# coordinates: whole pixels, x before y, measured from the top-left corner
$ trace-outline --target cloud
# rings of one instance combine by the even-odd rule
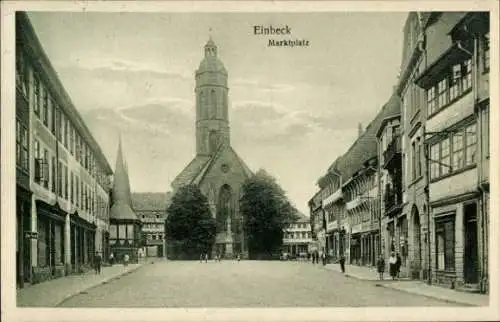
[[[241,87],[249,89],[256,89],[264,91],[279,92],[288,92],[294,90],[295,86],[288,84],[271,84],[260,81],[253,79],[244,79],[238,78],[230,82],[230,85],[236,87]]]

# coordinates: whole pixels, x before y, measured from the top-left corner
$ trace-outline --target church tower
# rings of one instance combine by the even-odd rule
[[[196,96],[196,155],[213,156],[221,146],[230,146],[230,139],[228,113],[228,101],[227,70],[217,56],[217,46],[210,37],[204,48],[204,58],[196,71],[196,86],[195,90]]]

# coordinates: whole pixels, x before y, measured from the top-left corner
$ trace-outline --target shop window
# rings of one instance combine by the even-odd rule
[[[38,267],[45,267],[49,265],[48,258],[49,260],[49,248],[48,250],[49,244],[48,224],[43,218],[38,218],[37,222],[38,240]]]
[[[126,234],[126,225],[125,225],[121,224],[123,225],[118,225],[118,239],[126,239],[127,235]]]
[[[58,264],[62,264],[63,262],[63,233],[62,225],[56,224],[54,226],[54,234],[55,252],[54,250],[55,258],[55,263]]]
[[[436,221],[436,266],[437,270],[446,271],[455,271],[455,255],[454,251],[455,241],[454,235],[455,231],[454,222],[454,216],[444,221]]]
[[[118,237],[118,230],[117,225],[112,224],[111,226],[110,224],[110,239],[117,239]]]

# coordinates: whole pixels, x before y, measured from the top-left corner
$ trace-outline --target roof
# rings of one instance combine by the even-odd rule
[[[206,164],[211,160],[210,156],[201,155],[197,155],[177,176],[173,181],[171,185],[174,188],[189,184],[199,173]]]
[[[335,170],[342,175],[342,180],[345,182],[351,178],[356,172],[362,168],[365,162],[377,156],[377,143],[376,134],[383,120],[387,117],[399,113],[400,109],[400,98],[394,93],[367,127],[365,131],[361,134],[351,146],[346,153],[336,159],[329,168],[329,171]]]
[[[120,136],[119,143],[116,163],[111,198],[112,206],[110,212],[110,218],[117,219],[138,219],[131,207],[132,203],[128,173],[125,160],[124,159],[121,141],[121,137]]]
[[[138,218],[136,214],[131,208],[128,204],[122,201],[114,202],[110,210],[110,219],[129,220],[138,220]]]
[[[171,200],[172,196],[172,192],[163,193],[165,192],[144,192],[140,193],[132,193],[132,201],[133,209],[138,212],[146,210],[166,210]]]

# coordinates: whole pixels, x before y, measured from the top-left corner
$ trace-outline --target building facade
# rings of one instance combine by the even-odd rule
[[[432,282],[454,288],[465,288],[488,292],[488,251],[487,247],[489,188],[489,13],[471,13],[453,12],[451,13],[432,13],[424,26],[426,65],[415,82],[426,94],[425,115],[425,135],[428,182],[427,198],[430,227],[430,266]]]
[[[34,283],[88,269],[91,265],[95,252],[103,252],[107,247],[107,235],[109,224],[109,181],[112,171],[104,155],[65,90],[44,51],[26,13],[20,12],[16,16],[16,166],[18,174],[17,226],[18,232],[18,283],[29,282]]]
[[[217,252],[228,258],[231,258],[240,253],[244,259],[248,257],[248,247],[243,229],[243,219],[239,209],[240,205],[239,201],[242,193],[242,186],[245,180],[253,175],[248,167],[231,146],[230,139],[228,108],[228,76],[226,68],[218,57],[218,49],[211,38],[204,47],[204,57],[196,71],[196,156],[181,172],[172,182],[173,193],[181,186],[191,184],[198,186],[203,194],[207,197],[212,214],[216,220],[217,230],[215,246],[212,251],[214,256]]]
[[[113,254],[115,261],[120,262],[124,261],[126,254],[131,262],[138,262],[142,245],[142,235],[141,231],[142,225],[141,221],[133,209],[131,190],[127,165],[124,157],[121,138],[120,136],[114,177],[113,178],[113,184],[111,192],[111,201],[109,235],[109,243],[110,247],[109,252]]]
[[[309,218],[303,215],[304,214],[299,214],[300,218],[295,222],[291,224],[283,230],[283,253],[290,257],[295,258],[299,257],[306,258],[310,250],[311,246],[312,236]]]
[[[141,232],[142,236],[142,245],[145,257],[162,257],[166,256],[165,248],[165,229],[166,209],[168,208],[172,196],[171,193],[154,193],[147,192],[143,193],[132,193],[132,206],[142,223],[142,228]]]

